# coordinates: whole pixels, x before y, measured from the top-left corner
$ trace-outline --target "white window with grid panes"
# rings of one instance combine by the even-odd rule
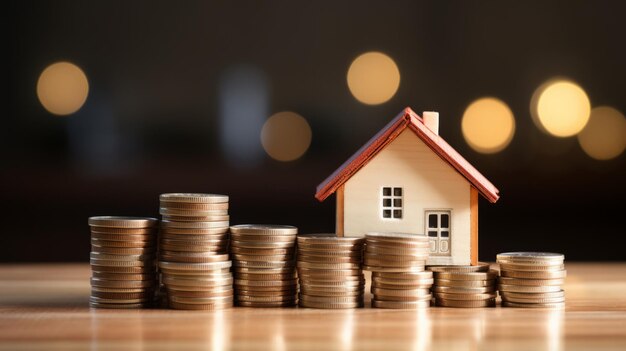
[[[381,192],[381,214],[383,219],[403,219],[403,187],[382,187]]]

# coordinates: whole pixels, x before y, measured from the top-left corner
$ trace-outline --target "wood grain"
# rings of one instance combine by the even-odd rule
[[[0,349],[70,350],[75,349],[108,350],[184,349],[285,350],[343,350],[354,349],[377,350],[481,349],[488,350],[624,350],[626,346],[626,264],[589,264],[567,263],[568,275],[566,284],[567,304],[565,310],[538,310],[503,308],[469,309],[433,308],[417,311],[385,310],[368,308],[353,310],[271,309],[236,308],[215,312],[160,310],[135,310],[131,311],[91,310],[87,307],[90,269],[87,264],[41,264],[0,266]]]

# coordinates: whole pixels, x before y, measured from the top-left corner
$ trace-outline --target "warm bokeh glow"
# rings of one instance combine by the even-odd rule
[[[490,97],[486,97],[474,101],[465,110],[462,120],[462,129],[463,135],[467,143],[476,151],[482,153],[495,153],[504,149],[512,140],[515,130],[515,120],[511,109],[502,101],[496,98]]]
[[[579,86],[571,81],[563,80],[557,80],[549,83],[547,86],[543,85],[538,88],[542,90],[538,96],[536,109],[538,120],[546,131],[552,135],[559,137],[567,137],[575,135],[581,131],[585,126],[589,118],[590,110],[590,102],[584,90]]]
[[[365,104],[372,105],[381,104],[391,99],[398,89],[400,82],[400,73],[395,61],[383,53],[377,52],[368,52],[357,57],[351,64],[347,74],[347,81],[350,91],[356,99]]]
[[[589,121],[585,127],[578,135],[578,141],[583,150],[591,157],[598,160],[608,160],[617,157],[623,152],[626,147],[626,117],[619,111],[611,107],[605,106],[593,108]]]
[[[86,101],[89,90],[89,84],[86,76],[82,70],[74,64],[67,62],[57,62],[47,67],[41,74],[37,83],[37,93],[39,100],[45,109],[51,113],[57,115],[68,115],[74,113],[80,109]]]
[[[301,157],[308,149],[310,145],[312,137],[311,129],[306,119],[298,114],[290,111],[284,111],[273,115],[264,123],[261,133],[261,140],[263,147],[269,156],[278,161],[292,161]]]

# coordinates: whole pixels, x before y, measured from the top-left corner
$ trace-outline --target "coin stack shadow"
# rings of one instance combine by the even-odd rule
[[[556,253],[530,252],[512,252],[497,254],[497,262],[500,266],[500,276],[498,280],[498,287],[502,301],[502,307],[524,307],[548,308],[563,307],[565,303],[565,294],[562,288],[566,275],[564,264],[564,255]]]
[[[228,195],[206,194],[168,193],[160,195],[160,212],[163,217],[159,250],[159,268],[163,285],[167,291],[168,306],[175,309],[198,310],[212,310],[233,307],[233,280],[230,268],[232,264],[228,256],[228,230],[229,226],[228,205]]]
[[[96,308],[136,308],[149,307],[154,302],[155,290],[158,285],[155,262],[157,245],[158,220],[154,218],[130,217],[99,216],[89,218],[88,222],[91,228],[91,246],[90,261],[92,272],[90,306]]]
[[[298,245],[297,262],[298,275],[300,287],[299,304],[302,307],[332,309],[355,308],[364,307],[364,297],[365,279],[362,269],[362,259],[364,242],[363,238],[338,237],[334,234],[321,234],[319,235],[306,235],[298,236],[297,241]]]
[[[428,269],[433,271],[434,277],[433,293],[436,306],[448,307],[474,308],[479,307],[494,307],[496,304],[496,298],[497,294],[495,285],[497,276],[497,271],[493,270],[489,270],[489,264],[480,262],[476,266],[429,266]]]
[[[372,307],[383,308],[412,309],[430,306],[431,295],[430,290],[433,282],[432,272],[424,270],[429,253],[428,239],[426,236],[400,233],[367,233],[364,259],[364,269],[372,271],[371,291],[373,295],[372,302]]]
[[[276,225],[236,225],[230,227],[231,237],[231,255],[233,262],[235,296],[237,305],[248,307],[291,307],[296,305],[297,293],[297,282],[295,266],[295,252],[297,228],[292,226]]]

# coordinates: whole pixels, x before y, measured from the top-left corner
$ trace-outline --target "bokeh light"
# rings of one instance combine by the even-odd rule
[[[476,100],[467,107],[462,118],[462,132],[466,141],[475,151],[488,154],[498,152],[506,148],[513,138],[515,130],[515,121],[513,113],[506,103],[494,97],[485,97]]]
[[[573,82],[568,80],[556,79],[543,84],[535,92],[536,98],[536,102],[531,100],[531,115],[535,114],[538,121],[546,132],[557,137],[567,137],[575,135],[581,131],[585,126],[589,118],[590,110],[590,101],[585,92],[580,86]],[[536,103],[536,107],[532,104]]]
[[[301,157],[308,149],[310,145],[312,137],[311,129],[306,119],[295,112],[287,111],[283,111],[273,115],[264,123],[261,133],[261,142],[267,154],[274,159],[280,161],[292,161]]]
[[[593,109],[590,116],[589,121],[583,130],[577,136],[580,145],[586,154],[595,159],[600,160],[608,160],[617,157],[623,152],[626,147],[626,117],[619,111],[614,108],[607,106],[601,106]]]
[[[391,99],[397,91],[400,83],[400,73],[395,61],[383,53],[377,52],[367,52],[357,57],[351,64],[347,74],[347,80],[348,86],[351,92],[356,99],[364,104],[373,105],[381,104]]]
[[[37,83],[37,95],[41,103],[46,110],[53,114],[62,116],[72,114],[79,110],[83,105],[88,97],[89,89],[89,84],[85,74],[77,65],[67,62],[57,62],[47,67],[41,74]]]

